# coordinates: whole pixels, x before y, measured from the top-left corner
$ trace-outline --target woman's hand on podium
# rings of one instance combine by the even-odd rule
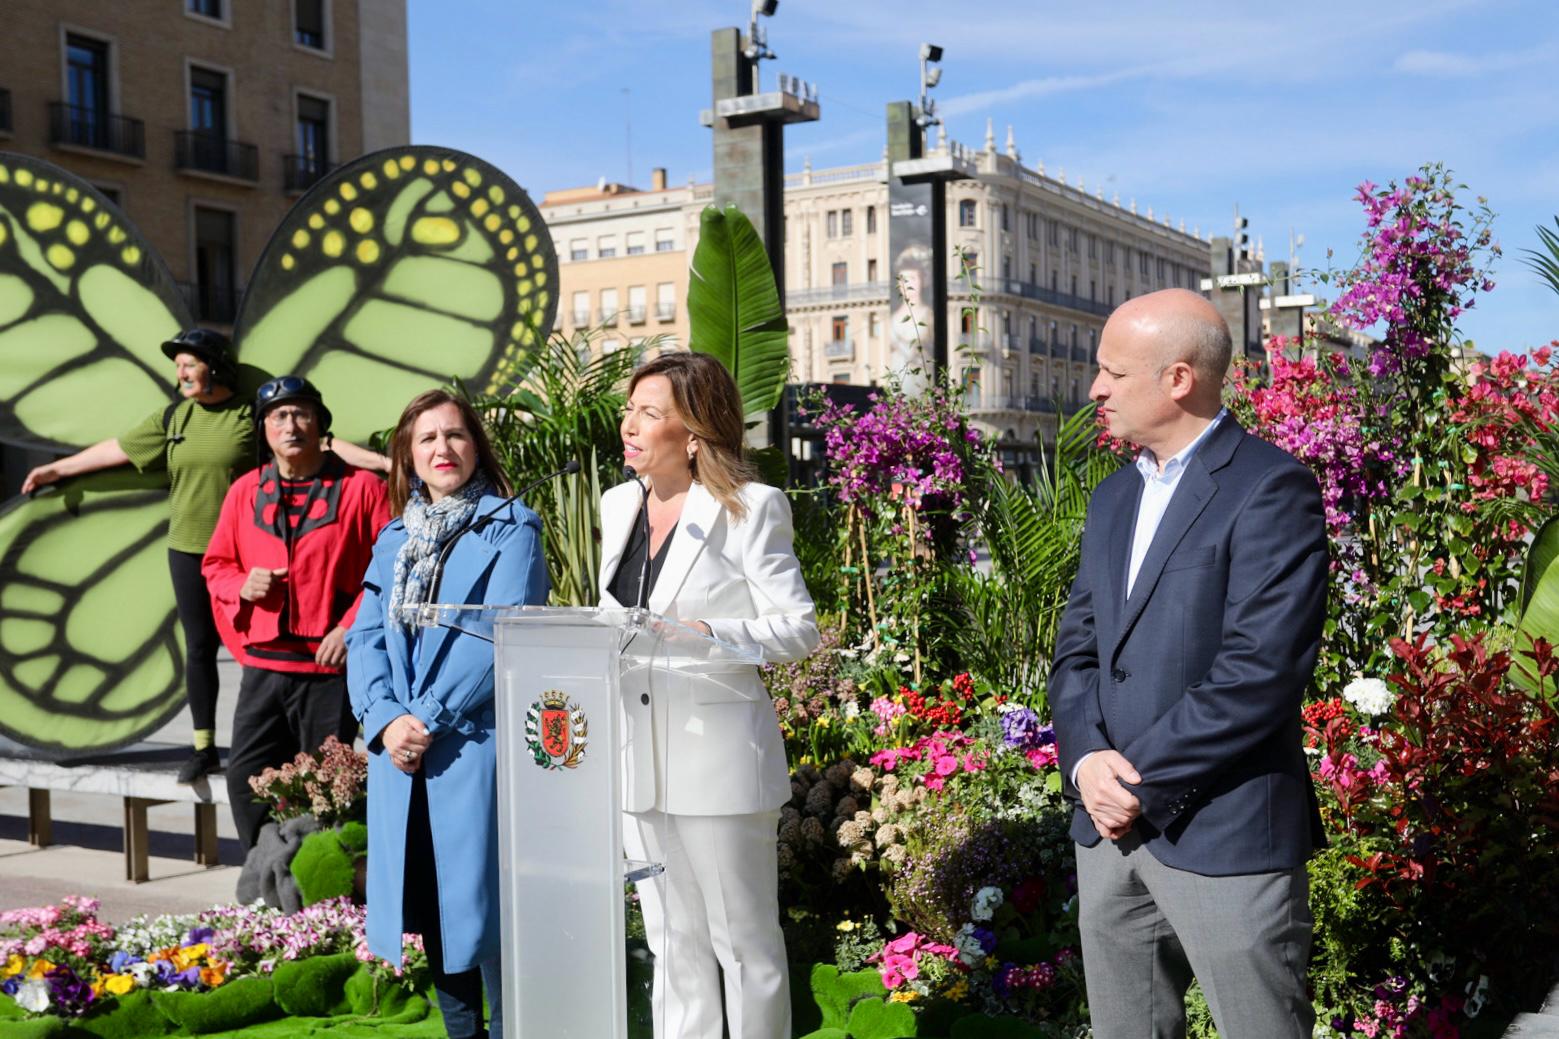
[[[409,713],[395,718],[383,730],[381,741],[393,764],[400,770],[408,774],[415,773],[421,765],[423,754],[431,744],[432,740],[421,720]]]

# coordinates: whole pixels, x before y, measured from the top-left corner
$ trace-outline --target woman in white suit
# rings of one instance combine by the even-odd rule
[[[625,691],[625,850],[629,858],[664,863],[663,877],[639,887],[650,947],[656,951],[654,1005],[657,1039],[720,1039],[722,1032],[720,974],[724,974],[725,1013],[731,1039],[789,1039],[790,1023],[788,972],[778,912],[776,837],[780,806],[790,798],[788,768],[774,709],[755,667],[744,665],[679,683],[666,669],[639,672],[638,683]],[[768,662],[796,661],[814,650],[819,639],[813,605],[794,553],[790,507],[782,491],[753,482],[754,471],[744,456],[743,412],[739,392],[725,367],[707,355],[671,352],[640,367],[632,377],[621,426],[626,462],[647,486],[648,544],[640,512],[646,499],[638,480],[617,486],[602,496],[602,606],[640,605],[734,644],[758,648]]]

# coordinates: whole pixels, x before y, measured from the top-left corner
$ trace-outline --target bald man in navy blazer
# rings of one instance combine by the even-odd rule
[[[1058,635],[1050,691],[1062,768],[1074,804],[1083,958],[1094,1037],[1104,1039],[1184,1036],[1184,992],[1195,974],[1223,1039],[1309,1037],[1315,1021],[1305,982],[1312,927],[1304,862],[1325,841],[1302,745],[1300,703],[1312,677],[1325,615],[1328,556],[1321,495],[1313,474],[1292,456],[1246,433],[1221,407],[1221,386],[1231,358],[1230,332],[1215,308],[1197,293],[1173,288],[1127,301],[1107,321],[1098,352],[1099,373],[1090,392],[1113,435],[1139,446],[1137,461],[1101,482],[1090,503],[1078,572]]]

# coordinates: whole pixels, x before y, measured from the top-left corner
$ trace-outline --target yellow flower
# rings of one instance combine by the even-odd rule
[[[894,991],[889,997],[889,1002],[907,1003],[911,1003],[919,1000],[919,994],[913,990],[905,990]]]
[[[181,972],[193,966],[199,966],[209,953],[209,946],[205,943],[200,943],[192,946],[182,947],[173,951],[171,959],[176,969]]]
[[[12,954],[7,960],[3,968],[0,968],[0,978],[7,978],[23,972],[26,968],[26,960],[20,955],[16,954]]]
[[[952,985],[944,992],[944,996],[949,999],[955,1001],[961,1001],[969,994],[969,986],[967,980],[961,979]]]
[[[135,977],[129,974],[109,974],[104,977],[101,983],[103,988],[113,995],[123,995],[133,990],[136,986]]]
[[[849,932],[854,930],[856,925],[853,921],[846,919],[836,925],[836,929],[842,932]]]
[[[34,960],[27,973],[30,979],[42,978],[48,974],[52,970],[56,969],[56,965],[45,959],[41,959]]]
[[[220,986],[225,980],[225,973],[227,965],[221,961],[212,961],[214,965],[201,969],[200,978],[204,985],[213,988]]]

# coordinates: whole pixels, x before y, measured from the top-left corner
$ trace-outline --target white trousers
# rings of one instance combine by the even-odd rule
[[[637,884],[650,950],[655,953],[653,1003],[656,1039],[722,1039],[720,978],[722,970],[730,1039],[790,1039],[791,1013],[786,953],[778,915],[777,839],[778,811],[728,816],[672,815],[651,811],[624,814],[624,849],[629,859],[664,863],[665,873]]]

